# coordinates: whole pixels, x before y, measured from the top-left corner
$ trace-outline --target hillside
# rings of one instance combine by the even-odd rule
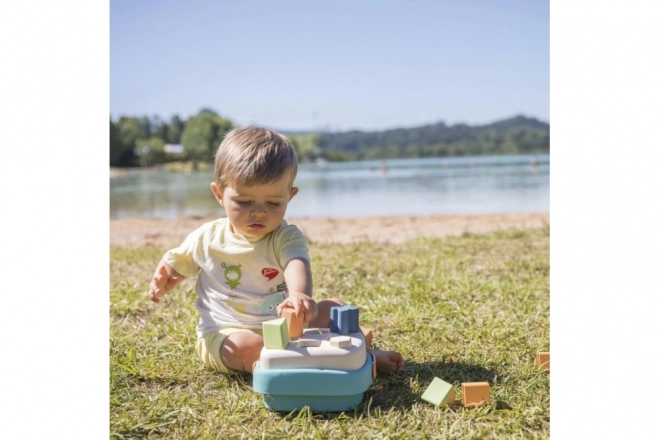
[[[297,147],[304,159],[324,158],[330,160],[356,160],[425,157],[439,157],[518,154],[549,154],[549,124],[535,119],[520,115],[511,118],[480,126],[472,126],[464,124],[447,125],[443,122],[410,128],[399,128],[372,132],[356,131],[310,134],[288,134]]]

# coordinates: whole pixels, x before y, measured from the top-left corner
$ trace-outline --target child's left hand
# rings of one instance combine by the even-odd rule
[[[295,312],[296,317],[300,317],[304,314],[304,323],[306,324],[315,319],[318,314],[318,310],[317,303],[309,296],[302,293],[298,293],[296,294],[292,294],[277,306],[277,310],[278,316],[282,316],[282,310],[285,308],[293,308]]]

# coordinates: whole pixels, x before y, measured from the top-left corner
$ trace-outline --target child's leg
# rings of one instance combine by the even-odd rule
[[[331,308],[335,306],[341,306],[346,304],[341,299],[335,298],[318,301],[317,306],[318,312],[317,316],[314,320],[309,323],[309,328],[329,328],[331,319]]]
[[[259,331],[253,330],[234,328],[228,328],[211,332],[206,334],[197,340],[195,348],[198,356],[206,367],[220,372],[227,373],[235,371],[243,371],[252,372],[254,362],[259,358],[261,350],[263,346],[263,339]]]
[[[367,350],[373,354],[376,360],[376,365],[379,370],[390,372],[399,372],[403,371],[403,359],[400,353],[393,351],[385,351],[371,348],[372,340],[372,331],[361,326],[361,330],[367,342]],[[318,314],[316,319],[309,323],[310,328],[330,328],[331,307],[345,305],[345,302],[337,298],[327,299],[317,302],[318,310]]]
[[[240,371],[244,371],[252,373],[255,363],[259,360],[263,344],[263,337],[258,334],[247,331],[241,331],[230,334],[224,341],[220,349],[220,356],[224,365],[231,370]]]

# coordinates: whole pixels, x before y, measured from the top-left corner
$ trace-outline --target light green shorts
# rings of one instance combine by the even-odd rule
[[[251,332],[262,335],[262,329],[257,329],[233,328],[225,328],[218,331],[207,333],[197,340],[195,349],[198,355],[206,367],[224,373],[236,373],[236,370],[231,370],[224,365],[221,358],[220,352],[222,345],[227,337],[233,333],[243,331]]]

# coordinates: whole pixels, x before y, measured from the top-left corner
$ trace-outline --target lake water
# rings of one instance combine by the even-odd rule
[[[301,190],[288,206],[287,217],[353,217],[393,215],[478,214],[533,212],[549,213],[549,155],[532,156],[503,156],[413,159],[316,164],[300,164],[295,184]],[[128,171],[124,176],[110,178],[110,218],[142,217],[155,218],[176,218],[182,216],[224,215],[224,211],[216,202],[209,188],[212,177],[212,171],[184,173],[140,169]],[[380,170],[383,163],[388,167],[386,171]]]

